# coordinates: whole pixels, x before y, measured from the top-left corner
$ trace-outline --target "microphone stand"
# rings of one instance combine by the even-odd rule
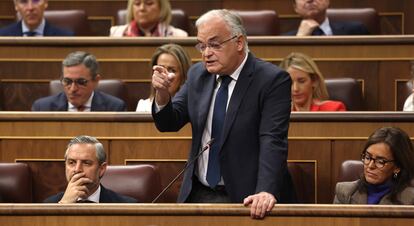
[[[206,150],[210,148],[212,143],[214,142],[214,138],[211,139],[211,140],[207,142],[207,143],[202,149],[195,157],[195,158],[188,162],[186,164],[184,167],[174,179],[165,187],[151,203],[156,203],[156,202],[178,179],[188,168],[188,167],[196,161]]]

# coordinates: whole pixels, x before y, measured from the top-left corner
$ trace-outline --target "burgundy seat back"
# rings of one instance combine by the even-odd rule
[[[381,33],[379,17],[375,9],[373,8],[339,8],[337,9],[328,9],[327,12],[328,17],[330,21],[356,21],[361,23],[365,25],[365,26],[371,34],[376,35],[382,34]]]
[[[0,163],[0,197],[2,202],[13,203],[32,203],[33,198],[32,193],[32,180],[30,170],[26,164],[22,163]]]
[[[348,111],[359,111],[364,110],[362,88],[358,81],[352,78],[336,78],[334,79],[325,79],[326,86],[329,94],[329,99],[342,101],[345,104]]]
[[[247,34],[249,36],[268,36],[279,35],[279,21],[277,13],[273,10],[260,10],[244,11],[240,11],[234,10],[233,12],[237,13],[241,18]]]
[[[48,10],[44,11],[44,17],[48,22],[56,27],[57,27],[75,32],[75,36],[91,36],[92,32],[90,28],[87,16],[85,11],[76,9],[77,10]],[[16,15],[16,19],[20,20],[21,16],[18,12]]]
[[[347,160],[343,162],[340,168],[339,173],[337,180],[337,182],[350,181],[354,181],[360,178],[363,173],[363,163],[359,160]]]
[[[132,197],[136,199],[140,202],[150,202],[160,193],[161,189],[161,185],[159,172],[154,166],[150,165],[143,164],[141,165],[130,165],[126,166],[122,165],[118,166],[108,166],[107,170],[101,180],[101,182],[105,187],[114,191],[118,193]]]

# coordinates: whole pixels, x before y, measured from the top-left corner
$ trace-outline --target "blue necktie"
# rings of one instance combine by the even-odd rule
[[[24,32],[25,35],[30,37],[35,36],[36,36],[37,32],[33,31],[28,31]]]
[[[214,138],[214,142],[212,144],[209,152],[209,156],[207,172],[206,179],[211,188],[216,187],[221,178],[219,159],[219,146],[221,142],[221,139],[226,112],[226,109],[228,97],[228,85],[233,79],[229,76],[221,76],[221,84],[216,96],[214,107],[212,123],[212,127],[211,138]]]
[[[312,35],[313,36],[321,36],[325,35],[324,31],[319,27],[317,27],[313,30]]]

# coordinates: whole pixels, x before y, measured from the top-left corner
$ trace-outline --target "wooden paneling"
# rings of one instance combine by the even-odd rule
[[[103,143],[108,155],[108,163],[114,165],[123,165],[133,158],[142,161],[179,161],[187,159],[191,141],[191,131],[189,125],[177,133],[161,133],[157,131],[152,121],[151,116],[134,113],[77,113],[55,112],[51,113],[9,112],[0,112],[0,162],[13,162],[17,159],[35,160],[62,159],[67,143],[72,137],[83,134],[95,136]],[[316,113],[292,113],[289,134],[289,160],[315,162],[317,167],[316,178],[317,203],[331,203],[339,167],[342,161],[349,159],[358,159],[362,151],[362,147],[369,135],[376,129],[383,126],[396,126],[401,128],[411,135],[414,134],[414,128],[411,124],[414,120],[414,115],[407,113],[377,112]]]
[[[2,102],[4,110],[29,110],[32,102],[40,95],[44,95],[45,91],[38,92],[38,88],[52,79],[57,79],[61,73],[61,61],[70,52],[76,50],[88,51],[96,55],[102,66],[100,72],[104,78],[110,79],[114,78],[121,79],[127,83],[128,103],[129,110],[134,110],[139,99],[148,98],[150,83],[150,75],[149,62],[153,52],[157,46],[170,42],[174,42],[183,46],[189,53],[194,63],[200,61],[200,55],[194,48],[197,39],[187,38],[167,40],[159,38],[152,39],[146,38],[117,39],[105,38],[0,38],[0,82],[5,83],[8,92],[1,91],[9,98]],[[395,98],[392,94],[395,81],[410,78],[413,72],[412,61],[414,54],[414,36],[370,36],[366,37],[309,37],[305,38],[287,37],[249,37],[249,48],[256,56],[272,63],[277,64],[291,52],[302,52],[314,58],[326,78],[351,77],[364,82],[365,100],[366,110],[394,111],[396,105]],[[34,84],[34,90],[24,86],[29,85]],[[16,84],[20,80],[25,84]],[[26,96],[30,100],[23,100]],[[22,92],[29,91],[28,95]]]

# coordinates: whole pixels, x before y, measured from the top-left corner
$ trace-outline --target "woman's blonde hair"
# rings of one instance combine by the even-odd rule
[[[166,44],[157,48],[153,55],[152,54],[151,63],[151,68],[156,65],[157,65],[158,59],[162,54],[169,54],[173,56],[177,61],[179,64],[179,70],[182,77],[177,79],[180,79],[180,88],[182,84],[183,85],[187,78],[187,72],[190,67],[192,64],[191,59],[187,52],[186,52],[182,46],[175,44]],[[153,87],[151,87],[151,91],[150,96],[151,100],[154,97],[155,93],[155,91]],[[174,91],[177,92],[178,90]]]
[[[280,67],[286,70],[291,67],[298,70],[308,73],[312,81],[316,82],[313,91],[313,98],[323,100],[329,99],[329,94],[328,94],[323,75],[322,74],[316,64],[312,59],[312,58],[302,53],[293,52],[284,58],[280,64]]]
[[[166,23],[164,24],[169,25],[171,21],[172,17],[171,10],[171,6],[169,0],[153,0],[158,2],[160,9],[159,22]],[[134,21],[134,16],[133,7],[135,0],[128,0],[127,11],[126,19],[127,23],[130,23],[133,19]]]

